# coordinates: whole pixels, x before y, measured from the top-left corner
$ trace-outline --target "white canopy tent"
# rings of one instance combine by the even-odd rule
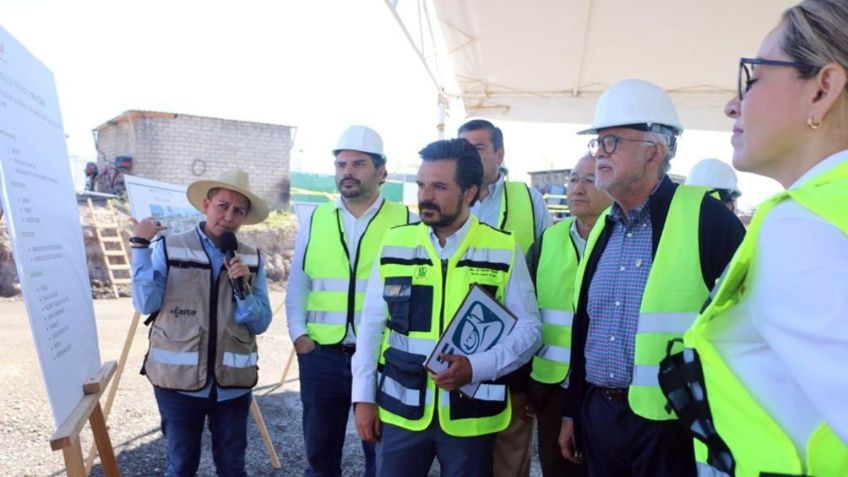
[[[781,12],[798,0],[640,0],[385,0],[427,69],[442,98],[460,98],[469,116],[509,120],[583,124],[591,122],[597,96],[611,85],[625,78],[642,78],[660,85],[671,94],[686,129],[728,130],[731,122],[721,113],[726,102],[736,91],[737,60],[741,56],[754,56],[764,35],[777,24]],[[451,68],[454,75],[442,73]]]

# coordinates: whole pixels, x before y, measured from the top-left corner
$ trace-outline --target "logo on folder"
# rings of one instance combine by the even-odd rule
[[[498,342],[504,331],[505,325],[490,309],[478,301],[473,303],[466,313],[460,317],[453,335],[450,339],[452,344],[466,354],[471,354],[486,351]]]

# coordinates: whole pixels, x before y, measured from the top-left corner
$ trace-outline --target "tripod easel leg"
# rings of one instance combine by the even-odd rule
[[[86,477],[87,475],[83,461],[81,444],[78,435],[69,446],[62,449],[68,477]]]
[[[272,467],[275,469],[280,469],[281,465],[277,454],[274,448],[263,417],[254,395],[251,404],[251,412],[253,415],[255,420],[264,444],[272,462]]]
[[[122,350],[118,363],[115,375],[108,392],[106,401],[102,411],[104,422],[108,417],[120,383],[123,372],[140,320],[140,313],[135,312],[132,319]],[[87,473],[91,472],[98,451],[96,442],[92,444],[85,462]]]

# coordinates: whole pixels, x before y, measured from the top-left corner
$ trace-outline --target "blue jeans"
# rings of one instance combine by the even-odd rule
[[[187,396],[178,392],[154,387],[154,392],[160,412],[162,431],[165,437],[167,448],[167,477],[190,477],[196,474],[200,460],[203,426],[207,416],[209,429],[212,439],[213,457],[218,477],[246,477],[245,462],[245,454],[247,443],[247,419],[252,397],[251,393],[227,401],[215,401],[210,399]]]
[[[341,468],[342,454],[351,404],[351,387],[352,383],[350,363],[352,355],[340,349],[324,348],[316,344],[315,351],[302,355],[298,355],[301,389],[300,394],[303,406],[303,430],[308,466],[304,473],[305,477],[338,477],[342,475]],[[373,477],[376,471],[374,445],[362,442],[362,447],[366,462],[365,477]]]
[[[421,431],[410,431],[394,425],[382,423],[381,438],[377,445],[378,463],[378,476],[383,477],[427,477],[434,458],[439,460],[441,477],[490,477],[493,473],[493,453],[496,433],[470,437],[456,437],[446,434],[439,425],[438,415],[434,414],[432,421],[426,429]]]

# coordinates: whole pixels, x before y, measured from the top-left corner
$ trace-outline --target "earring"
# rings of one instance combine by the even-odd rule
[[[822,124],[822,121],[814,121],[813,117],[809,117],[806,122],[808,126],[809,127],[814,130],[818,129]]]

